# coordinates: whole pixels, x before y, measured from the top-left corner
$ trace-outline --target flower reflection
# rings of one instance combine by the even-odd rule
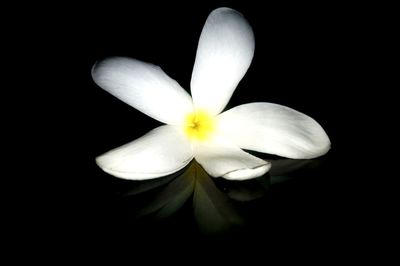
[[[179,211],[186,204],[192,202],[194,218],[199,229],[202,233],[209,234],[218,234],[238,227],[244,224],[246,220],[242,214],[239,205],[248,202],[263,198],[266,194],[271,185],[289,180],[295,176],[297,170],[307,167],[318,165],[319,160],[305,160],[277,159],[273,160],[273,166],[270,172],[265,175],[255,179],[240,182],[214,178],[210,177],[196,161],[192,161],[189,166],[180,172],[166,177],[157,179],[137,182],[130,190],[123,194],[124,199],[133,199],[137,202],[137,197],[153,193],[149,198],[143,201],[144,205],[133,210],[131,214],[135,219],[140,219],[144,217],[155,219],[164,219]]]

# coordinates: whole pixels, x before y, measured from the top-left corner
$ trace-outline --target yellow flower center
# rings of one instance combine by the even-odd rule
[[[215,122],[215,118],[207,112],[202,110],[197,110],[194,112],[189,114],[185,117],[184,126],[184,131],[188,137],[192,140],[203,141],[210,139],[214,132],[216,127]]]

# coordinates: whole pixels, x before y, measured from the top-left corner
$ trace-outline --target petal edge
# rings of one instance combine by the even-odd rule
[[[145,135],[129,143],[108,152],[96,158],[96,162],[101,169],[110,174],[120,178],[134,180],[142,180],[156,178],[168,175],[183,169],[193,158],[193,153],[191,145],[179,129],[173,126],[166,125],[154,129]]]
[[[321,126],[312,118],[302,113],[288,107],[276,104],[268,103],[250,103],[235,107],[225,112],[218,116],[219,132],[241,148],[261,152],[272,154],[295,159],[309,159],[321,156],[328,152],[331,145],[329,137]]]
[[[191,91],[195,107],[206,110],[215,115],[219,114],[227,104],[238,84],[245,74],[253,58],[255,45],[253,32],[251,27],[241,13],[229,8],[218,8],[210,13],[203,28],[199,41],[191,81]]]
[[[176,81],[171,78],[158,66],[134,59],[121,57],[112,57],[103,60],[95,64],[92,69],[92,77],[96,84],[117,98],[128,104],[149,116],[157,120],[167,124],[177,125],[182,123],[185,114],[193,111],[193,104],[190,96]]]
[[[208,174],[214,177],[221,177],[232,180],[244,180],[254,178],[265,174],[270,168],[270,163],[252,155],[242,150],[235,145],[221,139],[215,139],[211,142],[198,144],[194,149],[195,157],[196,161],[201,165]]]

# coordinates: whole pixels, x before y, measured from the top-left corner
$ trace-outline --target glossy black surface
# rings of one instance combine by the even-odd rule
[[[361,226],[367,217],[377,217],[376,213],[368,208],[374,204],[364,199],[371,181],[363,171],[368,164],[372,168],[372,160],[365,163],[364,158],[369,156],[357,148],[370,140],[363,134],[359,134],[357,126],[364,118],[355,107],[363,98],[364,88],[358,85],[363,54],[359,37],[365,30],[351,6],[324,6],[253,4],[223,2],[211,4],[201,3],[173,6],[157,5],[139,6],[97,5],[90,9],[73,8],[51,14],[61,21],[54,41],[63,45],[55,46],[49,41],[46,47],[57,63],[48,65],[52,89],[47,96],[53,108],[46,108],[43,114],[47,115],[57,109],[63,111],[49,122],[50,128],[42,138],[51,144],[53,152],[47,153],[43,162],[34,166],[39,172],[50,176],[42,186],[40,206],[45,206],[44,219],[37,228],[50,228],[52,238],[59,240],[68,239],[77,247],[97,246],[105,247],[122,245],[131,250],[156,244],[166,248],[177,242],[186,247],[206,242],[210,247],[244,246],[249,249],[254,247],[303,248],[306,242],[322,251],[327,246],[341,247],[347,250],[367,236]],[[269,174],[254,180],[243,182],[233,182],[210,178],[194,165],[179,175],[141,183],[121,180],[106,174],[95,165],[94,157],[137,138],[161,124],[110,95],[94,84],[90,74],[91,68],[96,61],[109,56],[128,56],[158,65],[184,88],[190,92],[190,79],[200,32],[209,13],[219,6],[229,6],[244,14],[253,28],[256,42],[254,59],[247,73],[232,96],[227,108],[250,102],[272,102],[288,106],[309,115],[321,124],[331,139],[332,148],[326,156],[310,161],[295,161],[272,157],[282,163],[276,163]],[[303,167],[291,171],[291,166],[305,163]],[[41,166],[48,161],[55,162],[46,167]],[[276,168],[288,173],[276,174]],[[61,65],[60,69],[51,69],[53,65]],[[36,209],[30,208],[33,218]]]

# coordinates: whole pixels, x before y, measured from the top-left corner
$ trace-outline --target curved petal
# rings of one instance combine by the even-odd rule
[[[160,67],[134,59],[119,57],[112,57],[99,62],[94,65],[92,71],[92,76],[95,82],[106,91],[128,104],[151,117],[167,124],[181,124],[184,119],[184,115],[192,111],[193,107],[192,100],[190,96],[179,84],[164,73]]]
[[[222,176],[226,179],[231,180],[246,180],[262,176],[263,175],[267,172],[268,172],[272,165],[268,162],[266,162],[266,164],[253,167],[254,168],[248,168],[235,170],[228,173]],[[251,154],[246,153],[249,155]]]
[[[106,172],[117,177],[134,180],[142,180],[155,178],[171,174],[185,167],[190,162],[193,157],[191,145],[187,139],[180,130],[174,126],[165,125],[157,128],[151,131],[142,137],[138,139],[106,153],[96,158],[96,163]]]
[[[218,116],[218,124],[220,132],[241,148],[261,152],[272,154],[295,159],[308,159],[317,157],[326,153],[330,148],[330,142],[329,138],[321,126],[312,118],[304,114],[290,108],[276,104],[268,103],[251,103],[238,106],[229,110]]]
[[[215,140],[213,142],[201,143],[197,143],[194,149],[196,161],[204,168],[207,173],[214,177],[222,177],[231,180],[244,180],[254,178],[265,174],[271,167],[270,163],[265,161],[245,152],[236,146],[225,141],[213,139]]]
[[[245,74],[252,60],[254,52],[254,36],[251,27],[242,15],[238,12],[232,9],[226,8],[218,8],[211,13],[208,18],[202,31],[199,42],[191,82],[191,90],[194,103],[196,107],[207,110],[211,113],[218,114],[224,109],[239,82]]]

